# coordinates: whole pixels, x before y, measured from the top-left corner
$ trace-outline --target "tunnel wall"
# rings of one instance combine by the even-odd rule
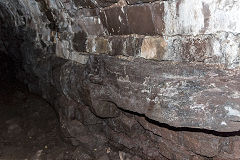
[[[16,73],[17,78],[27,84],[31,91],[40,95],[53,105],[58,113],[62,131],[66,139],[75,145],[85,145],[92,149],[104,143],[109,143],[130,154],[135,155],[132,159],[218,159],[235,159],[240,158],[239,147],[239,124],[240,110],[239,75],[238,71],[239,63],[239,23],[237,19],[240,3],[233,0],[201,0],[197,1],[183,0],[156,1],[152,0],[112,0],[107,2],[100,0],[93,1],[63,0],[1,0],[0,5],[1,31],[0,50],[14,60],[18,65]]]

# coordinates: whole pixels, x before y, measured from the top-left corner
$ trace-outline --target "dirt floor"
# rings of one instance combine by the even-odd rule
[[[61,137],[61,133],[58,127],[59,125],[54,111],[44,100],[37,96],[29,93],[25,87],[21,83],[17,82],[11,82],[1,81],[0,86],[0,160],[36,160],[53,159],[66,160],[75,159],[74,156],[75,147],[69,144],[65,143]]]

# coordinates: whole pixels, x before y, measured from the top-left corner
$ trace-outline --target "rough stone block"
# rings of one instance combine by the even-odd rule
[[[101,11],[100,12],[100,16],[103,23],[106,28],[111,35],[121,35],[134,34],[147,35],[164,34],[161,32],[163,32],[165,28],[164,23],[164,7],[163,3],[156,3],[152,4],[137,5],[129,6],[118,6],[110,8],[107,8]]]
[[[99,17],[95,16],[97,17],[82,17],[77,20],[78,24],[77,25],[88,35],[93,35],[100,36],[105,35],[105,31],[103,27],[102,23]]]
[[[155,3],[151,5],[150,6],[152,15],[152,19],[154,24],[156,34],[161,35],[163,35],[165,30],[166,29],[164,28],[169,26],[165,26],[164,17],[165,11],[164,7],[164,3],[162,2],[158,3]]]
[[[77,7],[88,8],[96,8],[97,7],[96,4],[95,5],[92,1],[86,0],[73,0],[73,1]]]
[[[86,51],[89,53],[105,53],[105,54],[109,53],[110,49],[110,47],[108,39],[107,39],[103,37],[88,37],[86,44],[87,44],[86,47]]]
[[[130,30],[130,33],[137,34],[147,35],[151,35],[155,34],[155,29],[152,17],[151,11],[149,5],[140,5],[138,6],[134,6],[126,7],[127,13],[126,12],[127,16],[129,26],[128,26]]]
[[[140,57],[142,57],[146,59],[153,59],[162,60],[164,56],[166,50],[167,44],[163,38],[161,37],[152,37],[146,36],[143,40],[141,48],[141,52]]]
[[[86,49],[86,45],[87,35],[84,31],[80,31],[77,33],[75,33],[72,41],[73,45],[73,47],[76,51],[80,52],[84,52]]]
[[[70,54],[68,49],[69,47],[69,42],[65,40],[63,40],[57,39],[56,46],[56,56],[59,57],[66,59],[68,59],[69,55]]]
[[[158,0],[126,0],[127,3],[131,5],[134,4],[148,3],[153,2]]]
[[[135,56],[139,55],[141,51],[141,47],[143,39],[143,37],[141,36],[131,35],[129,36],[117,36],[109,37],[109,39],[111,46],[111,51],[109,55],[115,56],[119,55],[130,56]]]
[[[211,0],[207,1],[203,0],[197,1],[185,1],[181,0],[179,1],[166,1],[164,4],[164,8],[166,12],[164,17],[165,21],[165,25],[167,26],[165,33],[167,35],[185,34],[189,35],[191,34],[195,35],[202,34],[215,34],[220,31],[228,32],[239,33],[240,29],[240,23],[236,22],[236,18],[240,13],[239,8],[240,2],[232,0],[231,1],[225,0],[217,1],[219,0]]]
[[[128,34],[130,33],[129,28],[126,12],[126,7],[113,7],[115,8],[111,8],[100,11],[100,16],[102,21],[104,25],[107,29],[110,34],[113,35],[117,35]]]

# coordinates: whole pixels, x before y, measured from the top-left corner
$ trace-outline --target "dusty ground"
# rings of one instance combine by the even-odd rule
[[[29,93],[25,87],[20,83],[7,82],[2,81],[0,87],[0,160],[9,160],[52,159],[73,159],[73,156],[75,148],[69,144],[63,142],[60,131],[58,127],[58,122],[54,110],[43,100],[39,97],[35,95]]]

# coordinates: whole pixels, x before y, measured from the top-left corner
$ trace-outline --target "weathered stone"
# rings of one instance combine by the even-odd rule
[[[76,51],[80,52],[84,52],[86,48],[86,46],[87,34],[85,32],[81,31],[80,30],[77,34],[76,32],[73,38],[73,47]]]
[[[116,36],[112,37],[109,39],[111,43],[112,49],[112,50],[109,54],[109,55],[114,56],[121,55],[125,53],[129,53],[130,52],[126,52],[126,47],[127,43],[126,45],[127,41],[127,37],[123,37],[119,38],[121,37],[114,37]]]
[[[128,56],[136,56],[140,54],[141,50],[142,43],[143,39],[143,37],[131,35],[132,36],[120,36],[122,37],[116,36],[110,37],[109,39],[111,46],[112,47],[110,52],[109,55],[115,56],[119,55]]]
[[[147,3],[157,1],[155,0],[126,0],[128,4],[136,4]]]
[[[86,51],[90,53],[109,53],[110,49],[110,47],[108,39],[107,39],[103,37],[89,37],[87,40],[87,42]]]
[[[140,57],[142,57],[146,59],[155,59],[162,60],[164,56],[167,44],[166,43],[164,39],[160,37],[152,38],[154,37],[148,37],[148,36],[144,38],[142,44],[141,48],[141,52]]]
[[[128,26],[130,30],[130,33],[139,34],[147,35],[151,35],[155,34],[155,28],[153,22],[151,11],[149,6],[147,5],[143,5],[145,6],[134,6],[128,7],[126,8],[127,12],[127,17],[129,26]]]
[[[105,32],[101,21],[99,17],[95,16],[97,17],[82,17],[78,19],[78,23],[77,26],[83,29],[87,34],[88,35],[94,35],[98,36],[101,35],[105,35]]]
[[[116,3],[120,1],[121,0],[96,0],[98,5],[101,7],[107,7],[115,4]]]
[[[103,23],[107,29],[110,34],[115,35],[129,34],[130,33],[129,28],[129,26],[127,18],[128,18],[126,14],[126,7],[113,7],[115,8],[111,8],[101,11],[100,12],[100,16]]]
[[[81,108],[80,109],[83,115],[83,124],[86,125],[94,125],[102,123],[103,121],[92,113],[87,106],[85,106]]]
[[[216,159],[216,160],[219,159],[238,159],[240,158],[239,147],[240,146],[239,141],[239,137],[232,137],[230,138],[226,138],[223,140],[222,138],[222,145],[220,146],[222,150],[222,151]]]
[[[68,59],[68,58],[70,55],[68,48],[69,48],[69,42],[65,40],[61,40],[57,39],[56,46],[56,56],[66,59]]]
[[[83,55],[76,52],[72,52],[71,54],[72,55],[67,58],[65,58],[76,62],[77,62],[81,64],[86,64],[89,58],[89,56],[87,55]]]
[[[165,39],[168,46],[166,47],[167,49],[165,54],[163,57],[164,60],[182,61],[195,62],[193,61],[202,62],[210,62],[212,59],[212,62],[216,63],[222,60],[219,60],[220,56],[216,54],[220,54],[220,53],[214,53],[214,50],[216,50],[216,46],[214,46],[214,44],[217,40],[212,36],[208,36],[190,37],[184,37],[184,38],[176,36],[176,37],[167,38],[167,36]],[[214,43],[214,39],[216,40]]]
[[[238,9],[239,5],[239,2],[230,1],[222,0],[223,1],[212,0],[208,1],[203,0],[199,1],[190,2],[186,1],[169,1],[164,4],[166,13],[165,14],[166,22],[165,20],[165,25],[168,26],[165,31],[167,35],[186,34],[191,34],[195,35],[204,33],[207,34],[213,33],[214,34],[220,31],[225,31],[234,33],[239,32],[239,23],[235,21],[235,16],[240,14]],[[174,9],[174,12],[171,10]]]
[[[239,25],[238,18],[240,5],[238,1],[215,0],[183,1],[125,0],[109,0],[75,1],[61,0],[41,1],[1,0],[0,5],[0,51],[11,58],[17,65],[16,73],[18,78],[26,83],[31,91],[40,95],[54,106],[59,116],[63,135],[75,145],[82,145],[92,151],[97,148],[101,153],[80,153],[79,156],[90,158],[110,157],[108,159],[116,159],[120,156],[132,159],[180,159],[217,159],[239,159],[239,119],[240,115],[239,70],[240,59],[239,44]],[[110,143],[120,154],[115,155],[111,158],[102,147]],[[6,70],[7,66],[1,69]]]
[[[221,34],[217,36],[211,35],[189,36],[177,36],[169,37],[151,36],[129,35],[120,36],[98,37],[92,36],[88,38],[87,52],[92,53],[103,53],[108,54],[113,56],[117,56],[121,55],[123,56],[142,57],[146,59],[154,59],[162,61],[189,62],[201,62],[213,64],[221,64],[228,68],[235,68],[239,66],[239,49],[238,47],[239,37],[231,34]],[[65,54],[69,53],[66,50]]]
[[[151,8],[152,17],[155,29],[155,32],[160,35],[163,35],[165,30],[166,29],[164,28],[169,26],[165,26],[164,17],[164,12],[165,14],[164,8],[165,10],[164,5],[164,3],[156,3],[150,6]]]
[[[99,13],[99,10],[97,9],[91,9],[83,8],[79,10],[78,10],[76,14],[79,15],[81,15],[81,17],[97,17]]]
[[[107,96],[112,101],[119,107],[146,115],[150,118],[160,122],[166,122],[171,125],[178,127],[187,127],[202,128],[220,131],[237,131],[239,128],[236,122],[238,118],[238,97],[233,95],[238,94],[236,90],[238,84],[237,82],[230,78],[239,76],[233,72],[229,72],[209,66],[204,66],[200,64],[182,64],[168,63],[164,62],[160,64],[151,62],[147,63],[143,61],[134,61],[130,63],[129,62],[116,60],[109,57],[110,59],[98,57],[100,58],[94,58],[91,63],[105,64],[104,70],[100,71],[103,77],[99,77],[101,80],[102,86],[94,86],[93,94],[95,98]],[[131,94],[131,90],[133,87],[138,88],[138,94]],[[109,72],[113,75],[109,76],[103,76],[104,74],[108,74]],[[112,84],[110,93],[108,88],[111,83]],[[123,68],[129,68],[125,73]],[[139,73],[137,68],[143,69]],[[104,90],[104,84],[108,84],[106,88]],[[97,93],[94,90],[101,90],[102,91]],[[92,70],[96,70],[97,65]],[[228,79],[229,80],[225,81],[227,75]],[[227,97],[224,95],[232,95]],[[211,99],[207,99],[210,95]]]
[[[90,8],[96,8],[96,6],[92,1],[86,0],[74,0],[75,5],[79,7]]]
[[[129,117],[123,114],[120,115],[120,116],[114,119],[109,119],[107,122],[108,126],[113,130],[116,132],[121,132],[125,133],[129,136],[134,136],[132,135],[137,134],[136,132],[138,131],[135,131],[139,128],[139,124],[137,122],[134,118],[135,117]]]
[[[117,117],[120,113],[117,107],[113,102],[101,100],[97,101],[94,100],[94,101],[92,105],[93,112],[98,116],[104,118],[108,118]]]

